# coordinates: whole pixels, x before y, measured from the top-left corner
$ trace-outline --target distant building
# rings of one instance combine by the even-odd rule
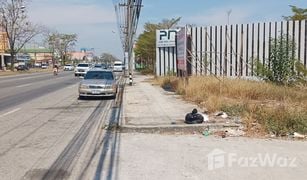
[[[25,49],[21,50],[20,54],[17,55],[17,61],[19,61],[18,57],[20,56],[22,61],[25,57],[29,56],[32,61],[32,63],[37,64],[51,64],[52,62],[52,50],[45,48],[34,48],[32,49]]]
[[[7,53],[5,53],[8,49],[9,48],[7,35],[2,26],[0,26],[0,69],[3,69],[5,67],[6,61],[8,61],[10,55]]]
[[[94,50],[92,49],[87,49],[83,48],[79,51],[71,52],[68,53],[71,59],[72,60],[76,63],[83,62],[91,62],[93,60],[94,54]]]
[[[20,64],[24,65],[29,64],[31,60],[31,56],[29,54],[23,53],[18,53],[16,56],[16,60],[18,64]]]
[[[23,64],[28,64],[32,63],[34,64],[51,63],[52,61],[52,51],[48,49],[44,48],[34,48],[32,49],[23,49],[18,53],[16,55],[16,62],[14,63]],[[7,35],[3,28],[3,27],[0,26],[0,69],[4,69],[4,67],[7,67],[11,62],[10,63],[11,58],[9,53],[7,53],[9,49],[9,39],[8,41]]]

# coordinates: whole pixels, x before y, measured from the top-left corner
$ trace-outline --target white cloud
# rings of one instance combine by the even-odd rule
[[[94,5],[66,4],[60,4],[62,5],[54,4],[46,6],[36,6],[32,7],[29,11],[29,15],[31,19],[35,22],[44,24],[48,26],[63,25],[75,25],[80,24],[84,25],[89,24],[116,23],[116,18],[115,14],[114,9],[110,7],[108,8],[104,8],[100,6]]]

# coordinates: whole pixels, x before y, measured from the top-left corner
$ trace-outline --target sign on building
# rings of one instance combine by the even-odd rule
[[[157,47],[175,47],[176,45],[176,36],[177,30],[175,29],[164,29],[160,30],[157,30],[156,35],[156,43]]]
[[[159,76],[163,76],[169,74],[174,74],[177,72],[176,61],[176,35],[178,31],[177,29],[164,29],[162,30],[157,30],[156,33],[156,75]]]

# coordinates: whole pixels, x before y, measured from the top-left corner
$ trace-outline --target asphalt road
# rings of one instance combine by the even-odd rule
[[[75,77],[73,72],[60,72],[59,76],[54,76],[50,73],[41,73],[10,77],[0,77],[0,180],[31,179],[31,180],[46,179],[104,179],[107,177],[112,178],[115,173],[116,161],[114,152],[118,143],[117,134],[112,128],[113,124],[117,125],[121,108],[121,93],[118,94],[116,99],[105,98],[97,99],[79,100],[77,90],[80,79]]]
[[[61,72],[58,76],[54,76],[51,72],[47,73],[39,73],[23,75],[4,77],[0,78],[0,111],[4,110],[17,105],[47,94],[52,92],[66,87],[77,83],[80,81],[78,78],[74,78],[72,72]]]

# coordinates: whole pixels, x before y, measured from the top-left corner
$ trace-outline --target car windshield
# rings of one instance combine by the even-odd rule
[[[101,68],[102,66],[103,65],[97,64],[93,67]]]
[[[112,80],[114,79],[113,76],[112,72],[100,71],[90,71],[89,73],[88,71],[84,78],[85,79],[101,79]]]
[[[68,65],[64,65],[67,66],[72,66],[70,64],[66,64]]]
[[[89,64],[78,64],[78,67],[89,67]]]

